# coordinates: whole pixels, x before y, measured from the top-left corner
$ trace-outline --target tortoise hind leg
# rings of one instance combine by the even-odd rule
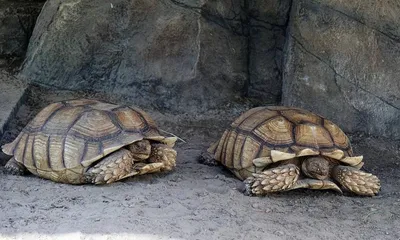
[[[12,157],[6,164],[4,168],[6,173],[14,175],[23,175],[27,173],[28,172],[27,168],[20,163],[16,161],[14,157]]]
[[[212,166],[217,166],[221,164],[214,158],[214,154],[213,154],[216,150],[218,146],[219,142],[218,141],[214,143],[207,149],[207,151],[202,152],[200,156],[197,159],[198,162],[205,165]]]
[[[217,166],[221,164],[216,160],[215,159],[213,155],[208,152],[202,152],[200,156],[198,157],[197,161],[202,164],[210,166]]]
[[[357,169],[357,168],[349,166],[338,165],[333,168],[332,174],[333,178],[337,181],[347,190],[359,195],[368,196],[374,196],[379,192],[380,188],[380,180],[374,175]]]
[[[260,173],[254,173],[252,178],[251,176],[244,181],[245,185],[245,195],[264,195],[268,193],[283,191],[289,190],[296,183],[300,173],[299,169],[296,165],[292,164],[288,164],[266,170]]]

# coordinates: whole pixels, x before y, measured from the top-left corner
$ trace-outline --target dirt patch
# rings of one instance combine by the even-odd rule
[[[178,154],[177,167],[173,172],[136,177],[107,186],[94,186],[90,185],[76,186],[55,183],[32,176],[16,176],[6,175],[0,171],[0,237],[8,239],[24,238],[39,239],[196,239],[400,239],[400,179],[399,175],[400,153],[400,142],[357,134],[350,135],[355,153],[364,155],[366,170],[379,176],[382,182],[382,190],[378,196],[370,198],[339,195],[333,191],[297,190],[261,198],[245,196],[238,190],[242,183],[222,167],[210,167],[196,163],[196,158],[212,142],[216,140],[234,117],[239,115],[239,108],[227,114],[215,111],[207,115],[198,116],[184,115],[176,116],[149,111],[163,129],[178,135],[186,141],[177,143]],[[91,94],[62,91],[52,92],[36,88],[31,88],[27,102],[19,109],[15,121],[10,123],[1,143],[12,140],[22,128],[39,110],[50,102]]]

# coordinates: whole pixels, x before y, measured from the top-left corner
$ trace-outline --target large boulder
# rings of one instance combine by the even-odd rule
[[[212,108],[224,108],[227,104],[238,103],[242,105],[243,97],[253,98],[253,103],[264,104],[277,104],[281,96],[281,59],[290,0],[249,1],[245,0],[204,1],[186,0],[117,0],[113,1],[95,0],[53,0],[46,3],[39,18],[31,39],[26,59],[20,76],[32,82],[65,89],[78,90],[96,90],[133,98],[137,104],[151,105],[159,109],[183,112],[192,109],[202,111]]]
[[[23,1],[19,0],[0,0],[0,67],[13,63],[5,60],[12,60],[24,57],[35,23],[37,17],[44,3],[44,0],[27,0]]]
[[[335,121],[347,131],[353,132],[358,131],[400,139],[400,18],[398,14],[400,10],[400,6],[397,0],[381,1],[366,0],[348,1],[312,1],[301,0],[293,2],[287,40],[283,82],[283,104],[308,108]]]
[[[151,105],[157,109],[182,112],[189,107],[194,107],[199,110],[220,107],[240,98],[247,81],[247,57],[246,37],[234,33],[240,23],[240,16],[235,16],[234,5],[240,5],[239,1],[211,1],[143,0],[54,0],[47,1],[40,15],[29,45],[28,52],[20,76],[33,82],[54,87],[75,90],[94,90],[131,97],[139,105]]]

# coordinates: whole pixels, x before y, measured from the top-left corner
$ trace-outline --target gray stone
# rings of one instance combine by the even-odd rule
[[[22,1],[0,0],[0,58],[24,57],[29,41],[32,32],[35,24],[36,19],[39,14],[44,1]]]
[[[27,88],[24,84],[19,81],[13,76],[4,70],[0,69],[0,87],[1,91],[0,98],[0,104],[1,108],[0,115],[0,146],[4,143],[2,138],[5,131],[10,122],[10,121],[14,120],[16,114],[19,107],[25,99],[27,94],[26,95]],[[6,155],[0,150],[0,165],[4,165],[9,158],[10,157]]]
[[[249,64],[248,68],[249,74],[249,85],[247,97],[255,99],[261,104],[275,104],[280,101],[281,95],[282,82],[281,78],[282,74],[282,64],[283,48],[285,40],[285,33],[289,10],[291,4],[291,0],[254,0],[249,2],[247,14],[250,28],[249,37]]]
[[[0,116],[0,139],[9,120],[13,118],[16,111],[19,106],[24,99],[26,90],[27,89],[25,85],[16,80],[13,76],[2,70],[0,72],[0,87],[1,91],[0,98],[1,107]]]
[[[397,40],[400,40],[400,13],[400,2],[397,0],[387,0],[383,1],[369,0],[355,0],[351,1],[333,0],[313,0],[322,4],[322,5],[363,24],[365,24],[379,32]]]
[[[375,21],[377,14],[372,14],[371,20],[365,20],[366,24],[335,9],[331,9],[336,5],[328,6],[320,4],[313,1],[294,1],[292,8],[286,50],[283,84],[283,104],[304,107],[327,117],[340,125],[346,131],[350,132],[361,131],[376,135],[381,135],[394,138],[400,138],[400,67],[400,43],[398,36],[394,37],[384,33],[375,26],[371,27],[368,23]],[[380,6],[389,12],[396,8],[400,10],[398,5],[380,1]],[[392,22],[388,25],[399,27],[398,17],[393,17],[398,22]],[[358,1],[362,9],[366,9],[367,2]],[[368,12],[364,12],[363,17],[368,18]],[[392,30],[391,34],[397,34],[397,30]],[[386,21],[391,21],[387,17]]]
[[[135,0],[98,1],[92,0],[55,0],[47,1],[39,18],[30,42],[26,58],[20,76],[32,82],[54,87],[75,90],[95,90],[129,97],[133,99],[136,105],[151,105],[157,110],[183,112],[190,108],[202,111],[212,108],[220,108],[239,100],[248,79],[246,38],[235,33],[241,23],[240,17],[235,15],[233,6],[239,5],[240,1],[219,1]]]

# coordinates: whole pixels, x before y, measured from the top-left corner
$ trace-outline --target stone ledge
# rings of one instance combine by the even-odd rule
[[[19,107],[24,100],[26,95],[27,86],[11,75],[5,71],[0,70],[0,87],[1,91],[0,98],[0,138],[1,138],[10,120],[12,120]]]

